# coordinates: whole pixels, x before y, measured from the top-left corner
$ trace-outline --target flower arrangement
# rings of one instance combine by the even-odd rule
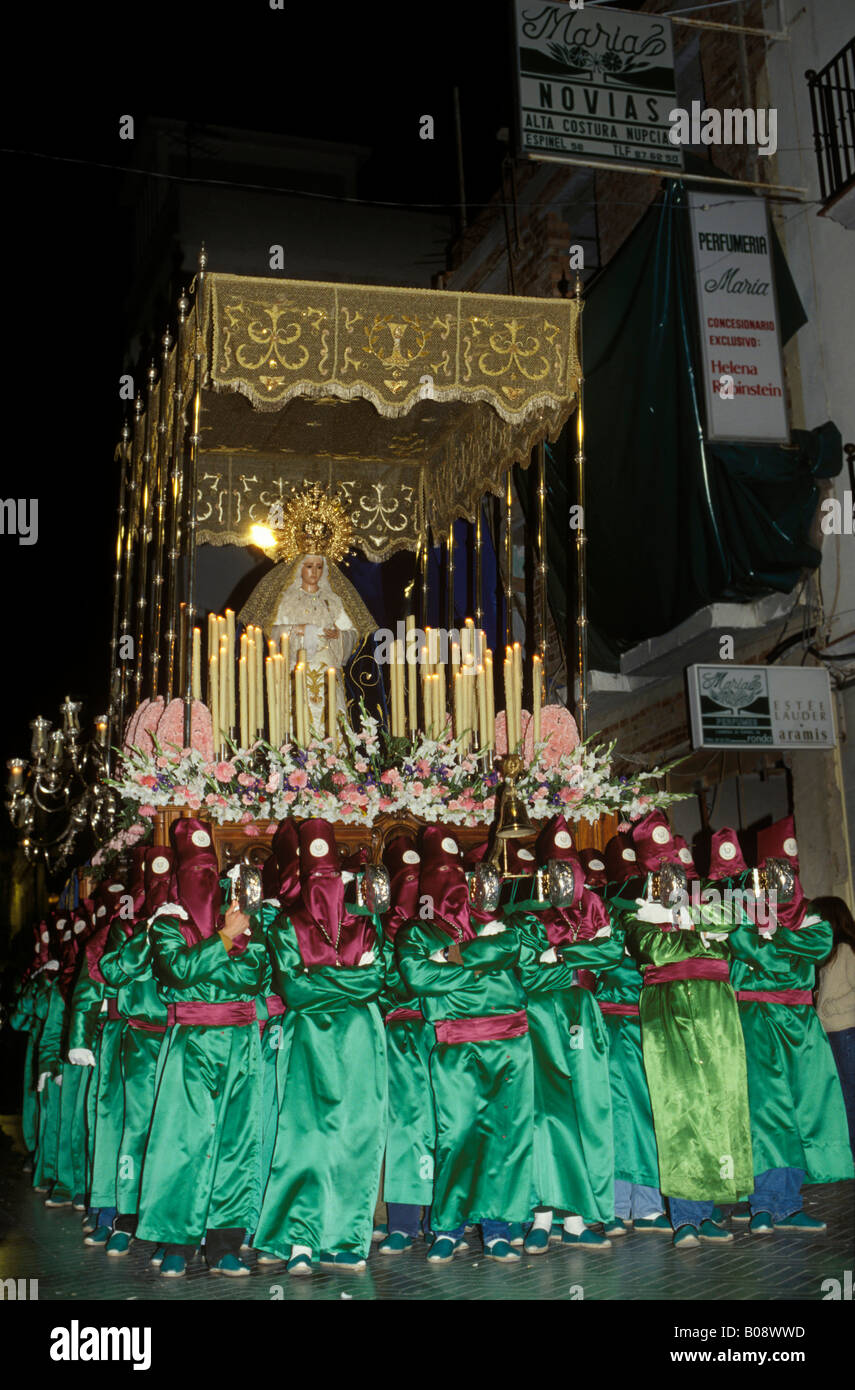
[[[126,747],[111,783],[119,792],[132,825],[150,823],[161,805],[185,806],[204,813],[217,823],[277,822],[285,817],[316,817],[352,824],[370,824],[378,815],[410,813],[422,819],[470,827],[487,826],[493,819],[500,774],[479,754],[461,754],[448,726],[440,738],[393,738],[364,710],[358,731],[343,723],[336,747],[330,738],[314,740],[305,748],[290,744],[278,749],[260,740],[249,749],[233,749],[228,758],[211,761],[202,750],[163,744],[153,735],[153,751]],[[615,776],[610,769],[614,747],[563,739],[557,752],[549,736],[535,747],[517,788],[534,820],[544,820],[560,811],[570,820],[596,820],[604,813],[616,812],[631,821],[680,799],[680,794],[660,790],[656,784],[669,768],[641,772],[629,779]]]

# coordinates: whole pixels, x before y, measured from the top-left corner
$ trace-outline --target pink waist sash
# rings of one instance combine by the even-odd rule
[[[639,1007],[637,1004],[606,1001],[598,1001],[600,1009],[603,1014],[637,1018],[639,1017]]]
[[[420,1010],[407,1007],[401,1007],[391,1011],[385,1016],[385,1025],[410,1020],[423,1020],[424,1016]]]
[[[130,1016],[127,1020],[130,1027],[137,1030],[160,1034],[165,1034],[167,1025],[166,1024],[158,1023],[139,1017]]]
[[[197,1001],[167,1005],[168,1024],[172,1025],[207,1026],[221,1027],[246,1025],[257,1021],[256,1009],[254,1001],[232,1001],[221,1003],[209,1003]]]
[[[116,999],[111,997],[107,1002],[107,1010],[106,1017],[108,1021],[118,1021],[124,1017],[119,1011]]]
[[[646,967],[643,973],[644,985],[657,985],[669,983],[673,981],[697,979],[725,981],[729,980],[729,967],[727,962],[722,960],[693,958],[657,967]]]
[[[493,1040],[503,1040],[521,1036],[528,1032],[528,1020],[524,1009],[508,1015],[492,1015],[440,1021],[435,1024],[436,1039],[439,1044],[455,1044]]]
[[[737,991],[737,1000],[743,1002],[758,1002],[797,1006],[813,1006],[813,999],[811,990],[784,989],[779,991],[769,990],[760,990],[756,991],[744,990]]]
[[[283,1015],[286,1011],[286,1006],[283,1000],[277,995],[266,996],[266,1004],[269,1018],[277,1017]]]

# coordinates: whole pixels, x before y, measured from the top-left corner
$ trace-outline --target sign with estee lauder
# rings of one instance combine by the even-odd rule
[[[676,103],[671,24],[666,18],[616,10],[570,8],[567,3],[515,0],[519,109],[518,114],[520,154],[532,157],[566,158],[570,162],[601,161],[683,169],[683,151],[669,140],[670,114]]]
[[[726,749],[761,747],[788,749],[827,749],[836,745],[836,737],[828,671],[822,667],[737,666],[729,664],[718,665],[692,665],[687,672],[693,746]]]
[[[690,224],[696,281],[707,418],[707,437],[714,440],[789,443],[779,325],[771,253],[771,237],[765,200],[758,197],[689,193]]]

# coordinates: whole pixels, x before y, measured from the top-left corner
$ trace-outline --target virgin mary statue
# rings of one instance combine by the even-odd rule
[[[291,668],[302,651],[306,666],[306,681],[310,718],[318,734],[325,729],[326,673],[330,667],[336,669],[337,709],[347,717],[343,672],[346,664],[368,634],[376,628],[375,620],[336,562],[348,550],[352,527],[339,501],[328,497],[317,485],[279,510],[281,521],[266,548],[276,554],[279,562],[262,578],[238,616],[243,625],[255,624],[278,644],[282,634],[289,634]]]

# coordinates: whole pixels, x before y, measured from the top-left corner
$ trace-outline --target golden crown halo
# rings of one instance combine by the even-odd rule
[[[278,502],[271,506],[268,518],[268,528],[260,527],[253,528],[253,540],[277,560],[286,562],[306,554],[322,555],[335,562],[340,562],[352,545],[353,525],[339,498],[331,496],[318,482],[284,503]]]

